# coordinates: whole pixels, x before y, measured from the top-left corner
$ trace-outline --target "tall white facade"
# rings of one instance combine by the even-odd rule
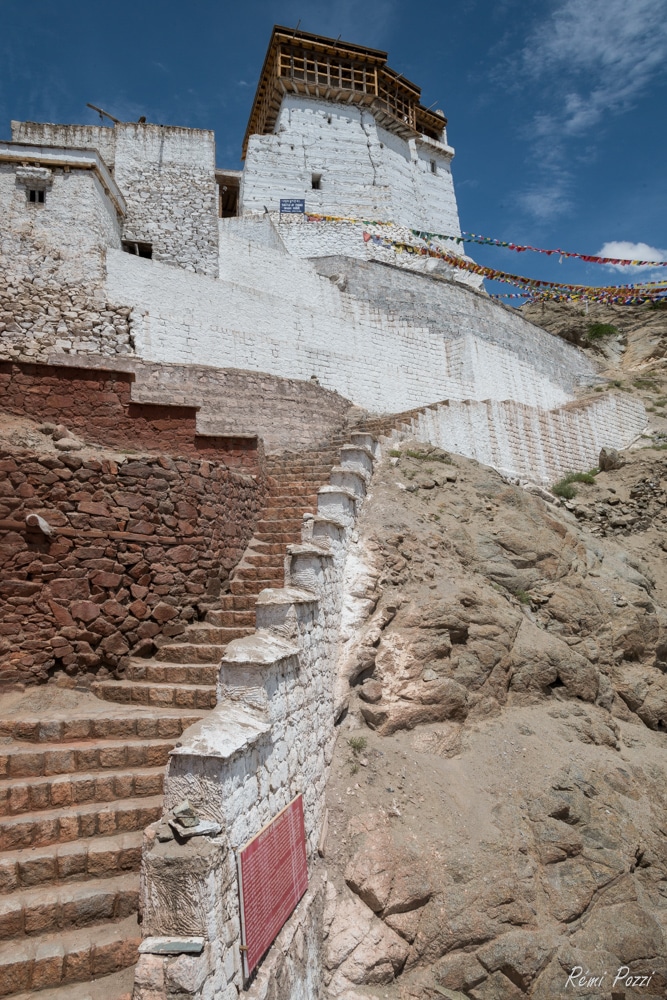
[[[439,141],[426,135],[404,138],[379,125],[372,109],[295,95],[287,95],[283,98],[273,134],[250,136],[241,186],[240,215],[279,211],[281,198],[304,199],[307,212],[391,221],[402,225],[459,236],[460,228],[451,170],[454,151],[447,143],[444,127]]]

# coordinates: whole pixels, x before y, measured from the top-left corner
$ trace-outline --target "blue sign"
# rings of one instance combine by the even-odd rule
[[[280,214],[305,214],[305,199],[296,199],[280,199]]]

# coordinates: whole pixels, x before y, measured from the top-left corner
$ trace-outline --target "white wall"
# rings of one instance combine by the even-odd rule
[[[127,123],[116,126],[115,178],[127,201],[127,212],[123,235],[125,239],[152,243],[154,259],[196,272],[213,276],[217,273],[217,249],[218,237],[217,188],[215,182],[215,139],[212,131]]]
[[[308,380],[314,374],[323,386],[374,412],[397,412],[446,398],[509,399],[544,407],[557,406],[571,398],[578,380],[595,377],[593,366],[580,352],[484,297],[454,284],[424,280],[417,293],[433,299],[431,313],[422,312],[417,298],[410,319],[374,302],[373,284],[389,270],[376,264],[358,265],[361,283],[353,295],[341,290],[335,281],[317,273],[312,263],[251,242],[226,238],[220,246],[220,281],[215,281],[115,252],[108,253],[107,295],[110,303],[133,307],[132,321],[137,353],[148,361],[198,363],[268,372],[283,377]]]
[[[646,414],[642,403],[619,393],[608,394],[547,411],[511,402],[453,402],[428,408],[415,416],[395,434],[395,438],[415,437],[524,479],[550,485],[556,482],[568,471],[583,471],[596,467],[601,447],[627,448],[646,427]]]
[[[250,137],[242,181],[241,213],[278,211],[280,198],[305,198],[307,211],[394,221],[434,231],[457,234],[460,230],[451,172],[452,149],[434,140],[422,139],[404,140],[378,125],[370,111],[356,107],[291,95],[283,99],[274,134]],[[320,190],[312,190],[312,173],[322,174]],[[436,173],[432,173],[431,162],[435,164]]]

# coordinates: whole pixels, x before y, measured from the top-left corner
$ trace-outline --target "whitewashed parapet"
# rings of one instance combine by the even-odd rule
[[[644,430],[647,422],[646,412],[642,403],[623,394],[610,392],[604,395],[578,401],[549,411],[511,401],[450,401],[425,408],[412,416],[391,434],[391,440],[398,441],[412,437],[491,466],[506,474],[546,485],[553,484],[569,471],[584,471],[596,466],[600,449],[605,446],[621,450],[630,446]]]
[[[166,777],[164,819],[147,830],[142,861],[143,936],[203,937],[205,945],[201,955],[169,957],[141,954],[135,978],[134,1000],[163,1000],[177,994],[187,964],[190,987],[187,994],[198,1000],[236,1000],[243,986],[240,958],[240,919],[235,853],[300,792],[303,797],[307,855],[312,863],[324,821],[326,780],[335,741],[334,691],[347,551],[358,508],[368,487],[378,446],[370,435],[359,433],[341,451],[340,464],[332,474],[332,483],[319,489],[317,515],[305,515],[301,543],[286,546],[285,587],[263,589],[256,601],[256,633],[229,643],[220,666],[216,708],[182,735],[180,744],[171,753]],[[199,819],[218,825],[219,831],[180,844],[169,838],[168,813],[186,797]],[[304,941],[311,957],[308,974],[311,985],[321,941],[317,915],[321,893],[310,893],[291,919],[299,923],[300,933],[287,939]]]

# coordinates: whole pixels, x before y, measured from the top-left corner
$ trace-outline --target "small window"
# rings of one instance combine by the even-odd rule
[[[122,247],[125,252],[142,257],[146,259],[152,259],[152,244],[150,243],[133,241],[122,241]]]
[[[321,183],[322,177],[321,173],[313,173],[311,180],[312,190],[321,190]]]
[[[27,198],[30,203],[41,204],[45,203],[45,189],[27,189]]]
[[[436,160],[431,160],[430,163],[430,169],[432,174],[437,174],[437,164]]]

